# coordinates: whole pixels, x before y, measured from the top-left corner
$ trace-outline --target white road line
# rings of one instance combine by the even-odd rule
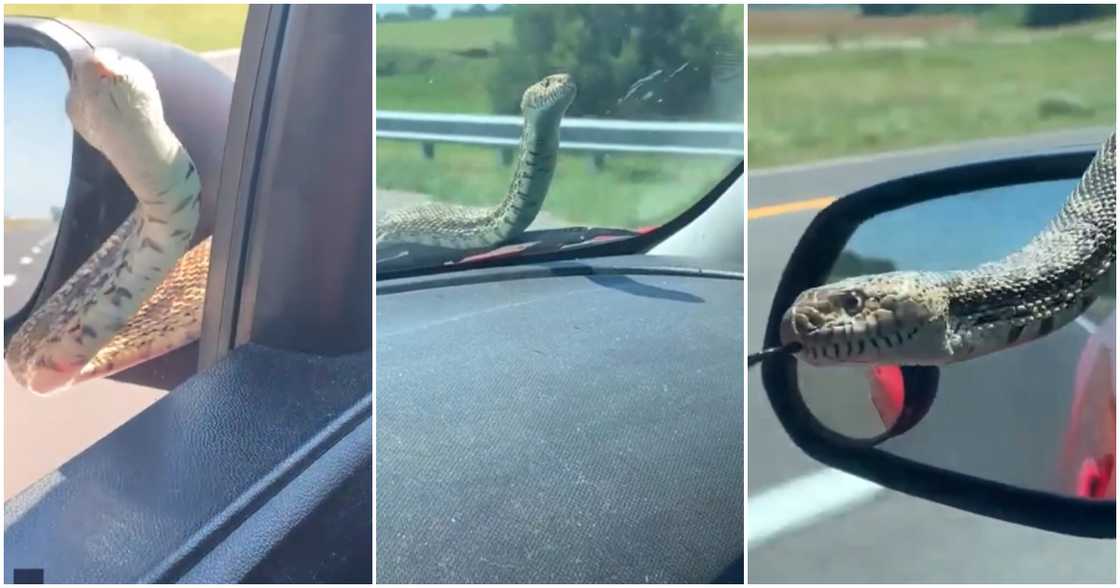
[[[32,262],[32,258],[30,257],[24,256],[19,259],[19,263],[22,265],[28,265]]]
[[[886,488],[877,484],[838,470],[828,468],[789,481],[748,498],[747,531],[748,549],[756,548],[782,534],[806,527],[831,514],[842,512],[869,501]]]
[[[747,530],[748,549],[756,548],[780,536],[809,526],[828,516],[851,510],[857,506],[871,500],[885,488],[877,484],[838,470],[827,468],[794,479],[764,491],[748,499]],[[1097,330],[1098,326],[1082,315],[1074,319],[1077,324],[1091,334]]]
[[[3,281],[3,286],[6,288],[11,286],[15,283],[17,279],[16,275],[10,274],[4,274]]]
[[[1098,327],[1099,326],[1083,316],[1077,316],[1074,320],[1077,324],[1083,328],[1091,335],[1095,333]]]

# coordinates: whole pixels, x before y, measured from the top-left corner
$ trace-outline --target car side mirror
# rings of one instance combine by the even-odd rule
[[[1110,286],[1078,319],[1038,340],[984,356],[939,367],[913,367],[866,364],[816,368],[788,354],[769,354],[761,365],[767,395],[785,430],[799,447],[818,461],[901,492],[979,514],[1043,529],[1087,537],[1115,537],[1115,317],[1115,268],[1104,279]],[[785,268],[769,314],[764,347],[781,347],[780,322],[801,291],[847,277],[899,270],[943,271],[972,268],[1020,249],[1054,217],[1090,163],[1096,150],[1067,150],[1062,152],[978,163],[909,176],[865,189],[835,201],[816,216],[802,237]]]
[[[34,222],[21,223],[28,228],[5,235],[7,245],[25,247],[27,264],[16,264],[15,282],[5,292],[5,345],[34,309],[45,302],[96,250],[133,210],[136,200],[118,173],[103,155],[73,132],[63,106],[69,86],[69,71],[76,55],[95,47],[111,47],[143,61],[153,73],[161,92],[166,120],[193,157],[203,185],[200,223],[191,246],[211,234],[233,84],[231,79],[201,57],[182,48],[124,31],[87,23],[46,18],[6,16],[5,21],[5,118],[12,122],[16,107],[28,115],[7,128],[5,202],[9,215],[35,203],[26,213]],[[193,344],[114,375],[114,379],[168,390],[197,371],[197,344]]]

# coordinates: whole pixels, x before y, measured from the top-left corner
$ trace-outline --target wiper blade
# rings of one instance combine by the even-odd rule
[[[378,248],[378,271],[388,271],[428,266],[455,266],[497,259],[544,254],[593,246],[635,236],[642,232],[621,229],[578,227],[528,231],[515,242],[492,249],[483,249],[467,251],[437,247],[410,245],[392,245]]]

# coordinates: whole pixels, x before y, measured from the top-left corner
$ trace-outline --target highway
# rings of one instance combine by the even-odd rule
[[[1114,583],[1116,542],[1073,538],[996,521],[909,497],[823,467],[795,447],[780,426],[765,395],[758,370],[752,369],[748,378],[748,546],[748,582],[858,582],[993,582]],[[1073,364],[1093,324],[1081,321],[1052,334],[1050,340],[943,370],[939,397],[928,417],[911,433],[886,443],[892,451],[976,474],[997,472],[1002,480],[1043,488],[1054,485],[1054,472],[1045,467],[1056,459],[1061,422],[1053,414],[1067,415]],[[748,173],[748,349],[759,350],[771,301],[786,259],[817,210],[832,198],[890,178],[984,158],[1021,154],[1075,144],[1100,142],[1108,130],[1091,129],[839,160]],[[867,393],[850,374],[839,375],[829,394]]]
[[[22,226],[5,231],[4,278],[4,307],[7,314],[21,307],[28,301],[45,269],[53,245],[54,227],[49,221],[45,220],[32,226]]]

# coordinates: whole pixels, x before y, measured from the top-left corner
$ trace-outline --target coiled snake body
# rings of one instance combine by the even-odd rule
[[[106,376],[187,344],[199,338],[210,252],[210,238],[187,250],[199,220],[201,182],[192,159],[164,120],[162,105],[154,77],[147,67],[110,49],[98,49],[74,60],[66,110],[76,132],[108,158],[137,198],[137,208],[103,244],[45,303],[35,309],[9,342],[5,359],[17,383],[39,393],[61,389],[85,380]],[[526,124],[511,189],[496,209],[481,209],[433,204],[391,213],[378,224],[378,244],[418,244],[460,249],[495,247],[523,232],[540,210],[556,165],[560,120],[575,96],[575,86],[566,74],[550,76],[527,89],[521,102]]]
[[[1115,132],[1104,142],[1056,218],[1024,247],[1002,259],[972,269],[950,272],[894,272],[850,278],[802,292],[785,314],[781,324],[781,343],[798,347],[797,356],[813,365],[868,363],[907,365],[940,365],[977,357],[1043,337],[1078,317],[1094,301],[1109,269],[1115,262],[1116,237]]]

